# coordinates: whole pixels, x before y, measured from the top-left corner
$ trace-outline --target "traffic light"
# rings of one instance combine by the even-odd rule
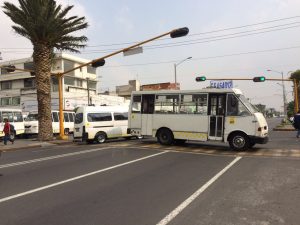
[[[105,64],[105,60],[104,59],[100,59],[102,60],[92,62],[91,66],[94,68],[100,67],[104,65]]]
[[[255,77],[253,78],[253,82],[263,82],[267,79],[263,76],[259,76],[261,77]]]
[[[204,76],[200,76],[202,77],[196,77],[195,81],[196,79],[196,82],[201,82],[206,80],[206,77]]]
[[[14,72],[16,68],[14,65],[9,65],[7,66],[6,67],[6,71],[9,73]]]

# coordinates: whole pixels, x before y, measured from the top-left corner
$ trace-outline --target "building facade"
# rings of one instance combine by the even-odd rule
[[[119,105],[125,102],[124,98],[113,96],[111,97],[98,95],[97,90],[97,80],[96,69],[90,66],[86,66],[66,74],[63,79],[63,94],[64,110],[72,110],[78,106],[92,104],[99,105],[103,104],[110,105]],[[0,75],[0,107],[15,108],[21,108],[24,112],[37,111],[37,99],[35,77],[29,72],[18,71],[10,72],[6,68],[1,68]],[[52,66],[51,73],[60,73],[71,69],[85,63],[89,62],[89,60],[84,59],[67,54],[61,53],[55,55]],[[0,67],[12,65],[20,69],[34,70],[33,59],[31,58],[27,58],[11,61],[1,62]],[[56,76],[52,74],[51,83],[52,110],[58,110],[58,80]]]

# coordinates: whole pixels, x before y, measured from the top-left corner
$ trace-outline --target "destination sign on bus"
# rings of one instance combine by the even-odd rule
[[[225,88],[223,89],[233,88],[233,81],[231,80],[225,80],[219,81],[213,80],[211,81],[210,82],[210,87],[219,88]]]

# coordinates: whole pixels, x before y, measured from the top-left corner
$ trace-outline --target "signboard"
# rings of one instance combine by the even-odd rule
[[[135,47],[137,48],[132,48],[128,50],[124,51],[123,50],[123,55],[126,56],[128,56],[136,54],[143,53],[143,48],[141,47]]]
[[[221,88],[226,89],[233,88],[233,81],[231,80],[223,80],[221,81],[217,80],[214,80],[210,81],[210,87],[217,88]]]

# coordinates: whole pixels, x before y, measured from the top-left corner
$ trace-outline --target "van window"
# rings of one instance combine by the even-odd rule
[[[76,113],[75,116],[75,124],[79,124],[83,122],[83,113]]]
[[[118,121],[123,120],[128,120],[128,113],[126,112],[122,113],[114,113],[114,120]]]
[[[89,113],[88,112],[87,117],[88,122],[93,122],[108,121],[112,121],[112,118],[111,113]]]
[[[69,122],[69,118],[68,113],[64,113],[64,122]]]
[[[57,112],[52,112],[52,121],[55,122],[59,122],[59,117]]]

